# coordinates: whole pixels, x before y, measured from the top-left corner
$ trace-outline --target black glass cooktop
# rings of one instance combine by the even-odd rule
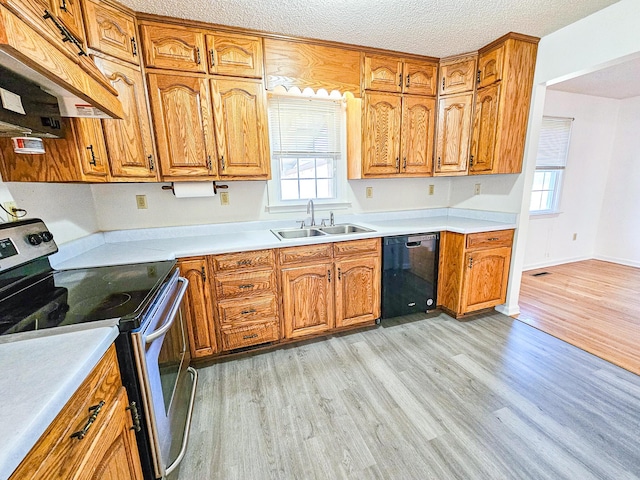
[[[20,280],[9,289],[5,289],[0,298],[0,335],[4,335],[108,319],[119,319],[121,332],[138,328],[141,315],[147,308],[153,297],[173,271],[175,266],[175,261],[156,262],[93,268],[42,272],[36,275],[26,275],[24,280]]]

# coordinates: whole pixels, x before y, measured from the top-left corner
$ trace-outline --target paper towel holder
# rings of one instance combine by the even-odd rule
[[[213,188],[214,194],[218,194],[217,190],[220,189],[228,189],[228,185],[216,185],[216,181],[213,181]],[[161,186],[162,190],[170,190],[174,193],[174,182],[171,182],[171,185],[165,185]]]

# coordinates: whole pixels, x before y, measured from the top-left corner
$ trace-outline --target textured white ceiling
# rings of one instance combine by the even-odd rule
[[[616,2],[616,0],[160,0],[121,0],[124,4],[137,11],[259,30],[287,35],[309,37],[438,57],[473,51],[510,31],[541,37]]]
[[[638,58],[588,74],[577,77],[554,85],[549,87],[550,89],[609,98],[622,99],[640,96],[640,58]]]

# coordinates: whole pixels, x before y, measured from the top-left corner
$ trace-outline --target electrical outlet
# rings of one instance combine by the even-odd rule
[[[220,204],[224,206],[229,205],[229,192],[221,192],[220,195]]]
[[[476,183],[474,187],[474,195],[479,195],[481,192],[481,185],[480,183]]]
[[[436,187],[432,184],[430,184],[428,188],[428,194],[430,195],[434,195],[434,187]]]
[[[136,195],[136,204],[138,209],[146,209],[148,208],[146,195]]]
[[[6,201],[8,202],[3,202],[2,205],[6,212],[11,212],[6,214],[8,221],[18,221],[16,209],[17,210],[18,209],[17,204],[15,201]]]
[[[366,198],[373,198],[373,187],[369,187],[371,186],[367,187],[366,188]]]

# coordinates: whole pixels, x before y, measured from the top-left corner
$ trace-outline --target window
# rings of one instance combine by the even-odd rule
[[[346,116],[342,101],[326,98],[277,95],[272,95],[269,100],[269,128],[273,179],[268,183],[269,203],[269,210],[284,210],[306,204],[310,198],[319,204],[329,204],[333,205],[344,202],[346,175],[345,140]]]
[[[566,165],[572,122],[573,118],[549,117],[543,117],[536,162],[536,170],[534,176],[530,209],[530,214],[548,214],[557,212],[563,176]]]

